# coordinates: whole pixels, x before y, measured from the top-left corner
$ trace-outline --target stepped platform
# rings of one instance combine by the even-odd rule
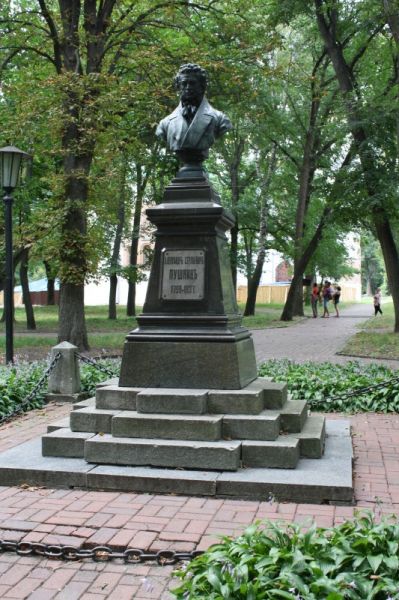
[[[272,495],[279,499],[318,503],[351,503],[353,498],[352,481],[352,449],[348,422],[326,422],[323,416],[309,414],[306,402],[289,398],[286,385],[259,378],[240,390],[194,390],[120,387],[113,382],[97,389],[96,397],[75,403],[69,418],[49,425],[48,432],[40,439],[4,453],[0,458],[0,478],[6,485],[22,484],[160,493],[176,493],[228,497],[265,499]]]

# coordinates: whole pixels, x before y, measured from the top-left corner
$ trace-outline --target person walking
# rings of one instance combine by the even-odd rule
[[[320,293],[319,288],[316,282],[313,285],[311,295],[311,299],[310,297],[313,316],[313,318],[317,318],[318,314],[318,304],[320,300]]]
[[[379,312],[382,316],[383,313],[381,309],[381,292],[380,288],[377,288],[375,293],[373,299],[375,314],[376,317]]]
[[[323,298],[323,307],[324,311],[322,317],[323,318],[329,318],[328,302],[332,299],[332,297],[333,291],[331,287],[331,283],[329,281],[325,281],[323,288],[322,294]]]
[[[339,286],[335,286],[335,290],[333,294],[333,303],[336,313],[335,317],[336,316],[337,317],[341,316],[339,314],[338,305],[340,301],[341,291],[341,287]]]

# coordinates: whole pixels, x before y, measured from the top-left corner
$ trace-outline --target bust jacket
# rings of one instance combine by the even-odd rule
[[[164,139],[171,151],[178,151],[182,149],[193,149],[201,151],[205,158],[208,156],[210,148],[216,139],[232,128],[232,124],[225,114],[213,108],[204,97],[194,116],[193,121],[189,124],[182,114],[182,103],[169,115],[160,122],[156,130],[156,135]]]

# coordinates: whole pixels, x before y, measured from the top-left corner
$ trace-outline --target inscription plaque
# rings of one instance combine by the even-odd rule
[[[204,298],[205,278],[205,250],[184,250],[164,250],[163,255],[162,276],[161,297],[165,300],[201,300]]]

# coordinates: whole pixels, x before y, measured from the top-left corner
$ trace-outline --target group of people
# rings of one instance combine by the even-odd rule
[[[341,291],[341,287],[337,285],[333,287],[329,281],[325,281],[323,285],[319,287],[317,283],[313,284],[311,296],[311,303],[313,315],[313,319],[318,317],[318,303],[323,304],[323,313],[322,318],[329,318],[330,315],[328,307],[331,300],[335,309],[336,317],[340,317],[338,306],[340,301]]]

